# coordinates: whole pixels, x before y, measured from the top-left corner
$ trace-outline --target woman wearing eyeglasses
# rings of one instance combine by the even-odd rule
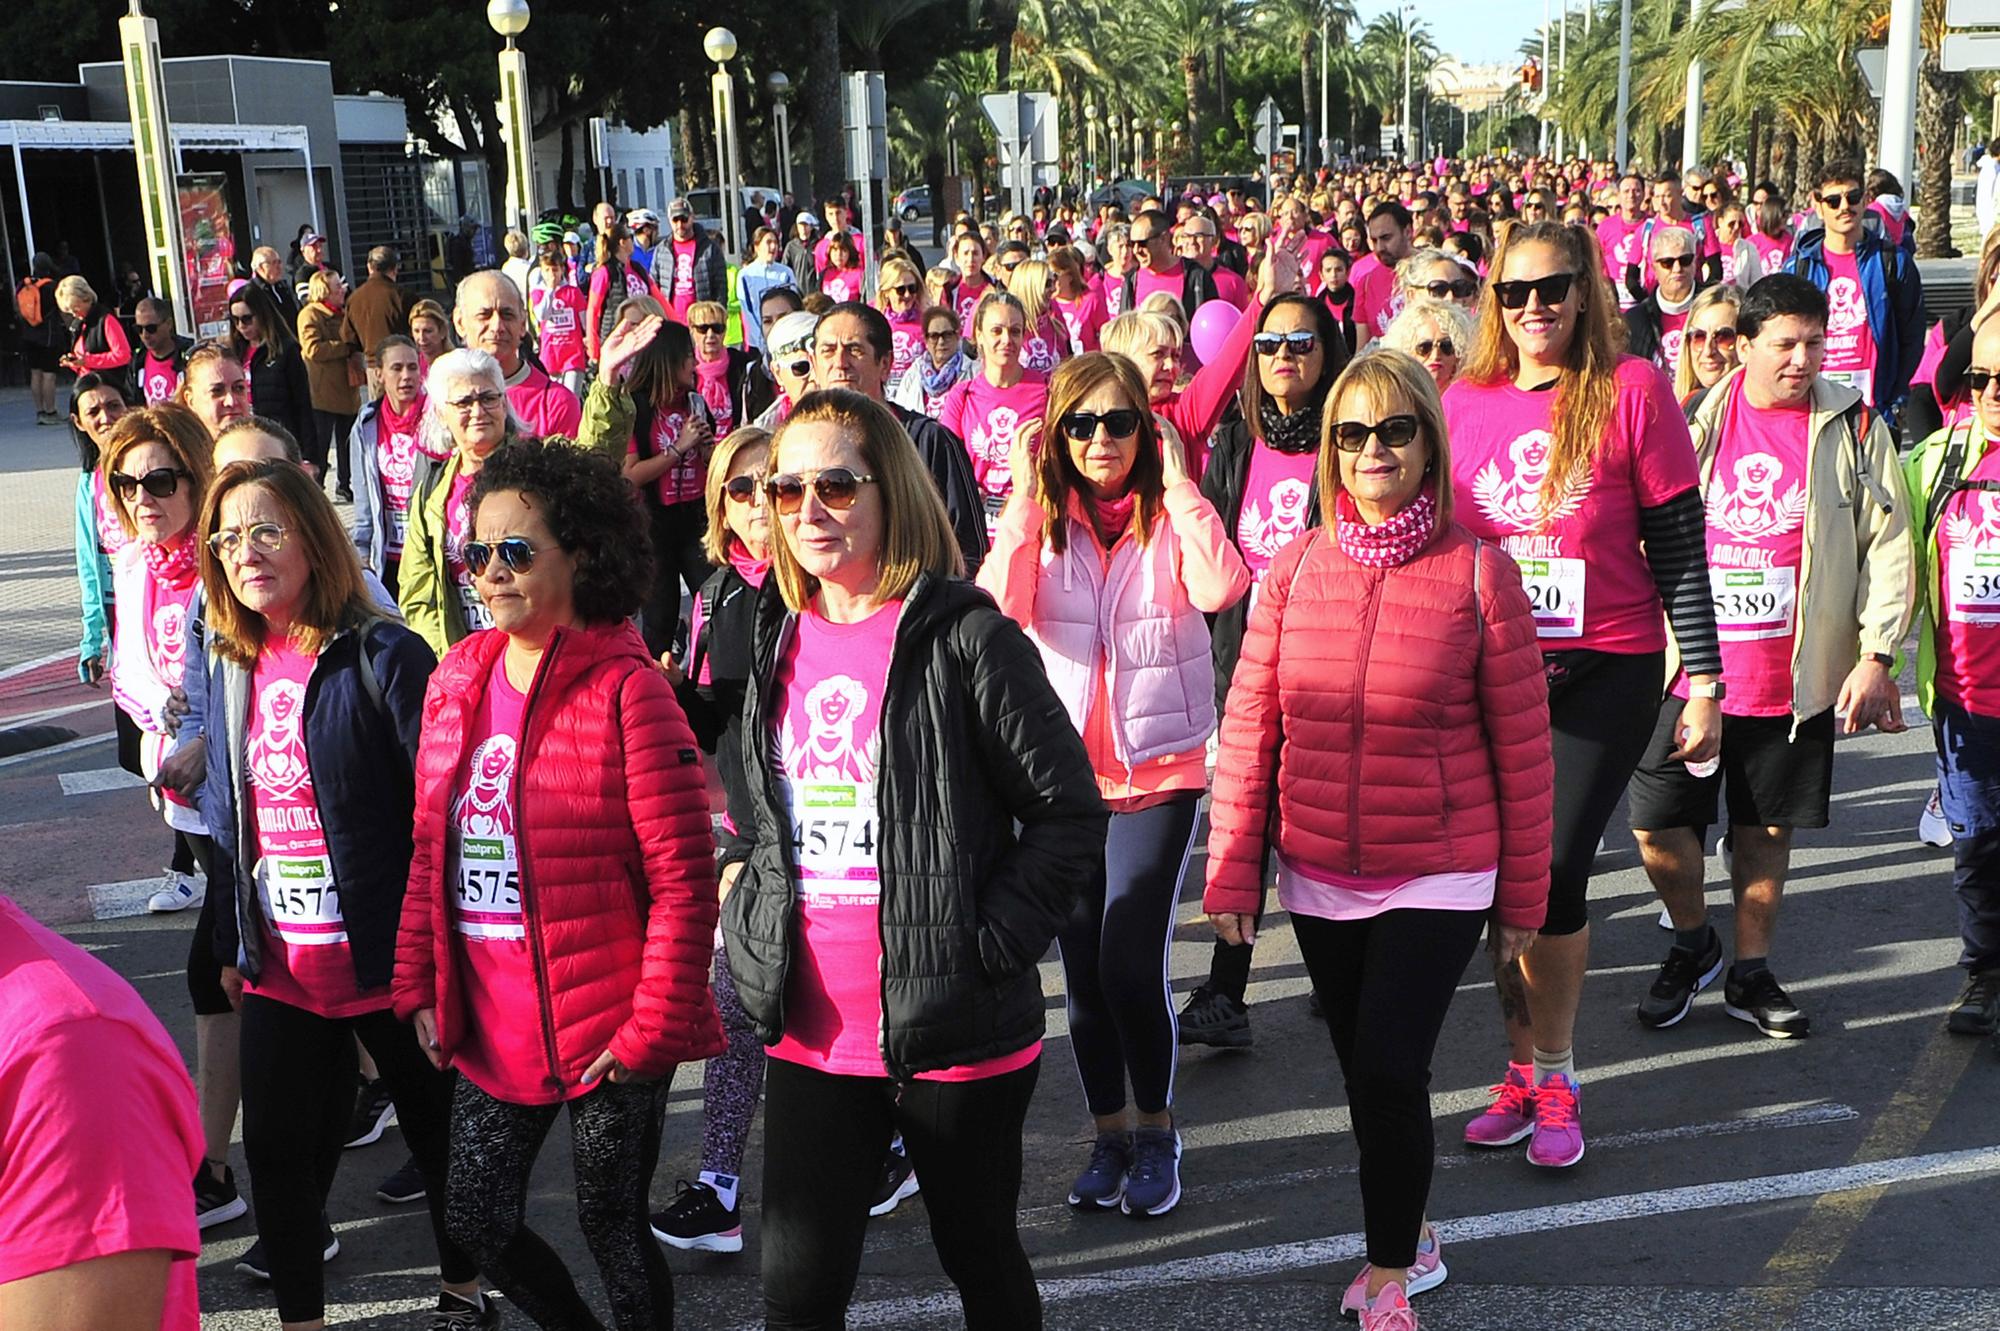
[[[1488,928],[1499,958],[1518,956],[1543,920],[1548,888],[1551,765],[1547,692],[1532,614],[1511,559],[1455,522],[1452,460],[1439,399],[1428,374],[1404,353],[1384,348],[1355,359],[1332,389],[1317,466],[1319,526],[1279,554],[1252,614],[1221,732],[1204,903],[1222,940],[1252,943],[1270,866],[1330,1032],[1346,1086],[1358,1149],[1368,1261],[1340,1301],[1365,1331],[1415,1331],[1407,1298],[1440,1285],[1447,1276],[1437,1236],[1425,1220],[1435,1149],[1429,1092],[1431,1057],[1456,987]]]
[[[1704,263],[1704,277],[1707,282],[1729,283],[1746,290],[1764,274],[1757,247],[1749,238],[1746,212],[1742,204],[1731,201],[1712,212],[1716,248]]]
[[[292,321],[285,318],[267,292],[252,282],[238,289],[230,298],[230,347],[248,375],[250,398],[257,414],[285,426],[295,438],[304,441],[319,438],[313,424],[311,389]],[[325,480],[326,454],[320,451],[316,462],[309,456],[307,464],[315,480]]]
[[[635,242],[630,230],[623,221],[615,221],[598,235],[596,246],[596,263],[590,279],[585,326],[586,344],[590,361],[597,364],[602,358],[603,344],[617,320],[620,307],[629,298],[648,297],[665,304],[666,300],[646,267],[634,261]]]
[[[852,391],[808,394],[777,434],[766,492],[777,521],[772,570],[758,601],[742,746],[750,799],[730,814],[751,847],[724,910],[728,960],[744,1008],[767,1050],[762,1283],[769,1326],[842,1326],[858,1273],[869,1209],[892,1135],[900,1129],[922,1185],[933,1241],[973,1331],[1040,1325],[1039,1294],[1017,1231],[1023,1124],[1038,1073],[1045,1008],[1036,966],[1102,855],[1105,817],[1083,749],[1023,632],[962,578],[962,552],[929,470],[889,409]]]
[[[1015,492],[1004,510],[978,581],[1036,643],[1052,684],[1090,757],[1100,793],[1112,810],[1103,868],[1060,935],[1073,1052],[1098,1137],[1069,1194],[1070,1205],[1088,1210],[1118,1207],[1138,1218],[1165,1215],[1180,1201],[1180,1143],[1171,1110],[1177,1034],[1170,993],[1162,983],[1178,894],[1206,782],[1206,747],[1217,717],[1217,693],[1207,616],[1228,610],[1250,590],[1252,575],[1213,505],[1188,474],[1179,437],[1155,420],[1136,367],[1122,357],[1090,352],[1065,363],[1050,383],[1045,413],[1014,441]]]
[[[977,369],[947,394],[935,419],[965,443],[984,505],[989,542],[1015,480],[1011,468],[1015,442],[1030,422],[1040,419],[1048,388],[1046,375],[1023,368],[1021,351],[1028,320],[1021,302],[1010,292],[993,290],[980,302],[973,326],[979,357]]]
[[[924,355],[923,334],[925,304],[923,275],[913,262],[898,256],[885,259],[878,274],[875,303],[890,323],[892,335],[891,383],[899,378]]]
[[[210,889],[218,894],[216,950],[231,961],[222,983],[240,1012],[245,1146],[256,1204],[260,1249],[251,1261],[269,1275],[283,1325],[312,1325],[324,1318],[325,1204],[347,1134],[343,1115],[306,1111],[335,1102],[356,1084],[357,1038],[372,1056],[426,1183],[443,1284],[435,1325],[468,1330],[497,1324],[498,1310],[482,1302],[476,1265],[445,1237],[444,1192],[450,1080],[430,1064],[390,1007],[389,984],[410,861],[411,760],[421,723],[421,702],[436,657],[417,635],[382,616],[330,503],[302,469],[284,460],[233,465],[219,477],[204,509],[202,561],[213,677],[202,811],[216,841]]]
[[[1425,365],[1441,395],[1456,377],[1462,356],[1471,348],[1473,324],[1465,309],[1454,301],[1421,296],[1409,301],[1382,337],[1387,345],[1409,353]]]
[[[1590,944],[1586,894],[1598,840],[1653,731],[1665,683],[1665,634],[1670,627],[1691,681],[1676,760],[1699,765],[1719,752],[1722,686],[1697,468],[1685,418],[1658,369],[1618,350],[1616,303],[1590,233],[1546,222],[1512,227],[1499,247],[1470,356],[1444,400],[1452,437],[1454,483],[1473,500],[1459,514],[1467,529],[1516,557],[1533,608],[1548,681],[1555,787],[1553,867],[1546,922],[1518,965],[1496,953],[1496,982],[1511,1053],[1492,1106],[1465,1129],[1468,1144],[1498,1148],[1529,1140],[1530,1164],[1566,1168],[1585,1152],[1572,1038]]]
[[[939,420],[946,400],[955,387],[979,374],[979,362],[965,351],[959,320],[949,301],[932,305],[923,316],[924,354],[891,386],[889,400],[907,409]]]
[[[1475,313],[1478,303],[1480,284],[1477,273],[1441,248],[1423,247],[1414,251],[1397,265],[1396,274],[1399,305],[1421,296],[1456,302],[1470,314]]]
[[[1683,329],[1682,353],[1674,374],[1674,392],[1690,422],[1703,394],[1738,366],[1736,321],[1742,292],[1733,285],[1724,284],[1703,289],[1695,298]]]
[[[696,390],[709,411],[717,439],[728,435],[740,424],[747,424],[771,404],[774,387],[766,375],[751,373],[761,358],[746,349],[728,347],[726,340],[728,311],[720,302],[697,301],[688,307],[688,329],[693,341]]]
[[[547,1134],[567,1106],[578,1218],[620,1331],[672,1324],[672,1276],[647,1226],[647,1201],[673,1069],[725,1047],[706,981],[717,911],[705,785],[693,734],[630,619],[643,601],[652,565],[642,517],[611,459],[556,441],[524,440],[495,451],[477,475],[463,556],[498,630],[469,637],[443,658],[429,684],[415,766],[415,838],[393,974],[394,1005],[433,1064],[456,1069],[445,1211],[447,1232],[533,1324],[549,1329],[601,1325],[560,1259],[526,1224],[529,1177]]]

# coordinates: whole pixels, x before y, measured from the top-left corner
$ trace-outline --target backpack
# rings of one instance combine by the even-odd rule
[[[28,278],[17,288],[15,299],[16,309],[23,323],[29,327],[42,328],[46,318],[44,299],[45,290],[49,284],[49,279]]]

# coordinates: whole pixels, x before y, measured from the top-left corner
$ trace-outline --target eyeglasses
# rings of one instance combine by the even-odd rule
[[[1532,280],[1499,281],[1492,283],[1492,289],[1500,305],[1508,309],[1520,309],[1526,307],[1531,293],[1538,298],[1543,306],[1554,306],[1563,303],[1569,295],[1576,275],[1567,271]]]
[[[1428,339],[1417,342],[1413,349],[1418,359],[1429,359],[1434,351],[1441,356],[1455,356],[1457,353],[1454,341],[1448,338]]]
[[[149,335],[159,330],[163,326],[159,323],[139,323],[135,325],[136,331],[143,335]]]
[[[719,323],[699,323],[690,325],[691,331],[696,334],[715,334],[720,335],[726,331],[726,325]]]
[[[181,478],[191,478],[190,473],[180,468],[164,467],[149,471],[137,477],[117,472],[110,473],[108,481],[115,495],[121,499],[130,500],[141,487],[154,498],[165,499],[176,494]]]
[[[536,548],[524,538],[510,537],[492,543],[473,541],[464,542],[460,552],[466,566],[474,576],[482,575],[495,554],[511,572],[525,572],[531,569],[537,553]]]
[[[760,485],[755,477],[748,475],[741,475],[731,478],[725,483],[724,490],[731,501],[745,504],[752,503],[760,491]]]
[[[1989,384],[2000,380],[2000,371],[1980,369],[1968,369],[1963,376],[1963,382],[1974,396],[1984,393]]]
[[[1478,292],[1478,281],[1470,276],[1456,279],[1433,281],[1426,284],[1425,291],[1432,298],[1442,300],[1446,299],[1467,300]]]
[[[1671,268],[1692,267],[1695,261],[1695,256],[1691,254],[1664,256],[1657,257],[1654,262],[1657,267],[1663,268]]]
[[[1390,416],[1374,424],[1352,421],[1338,421],[1333,428],[1333,444],[1341,452],[1358,453],[1362,451],[1371,435],[1377,437],[1387,449],[1401,449],[1411,444],[1419,431],[1418,418],[1412,414],[1400,414]]]
[[[1725,350],[1733,347],[1738,337],[1738,330],[1730,325],[1712,329],[1698,328],[1687,330],[1686,341],[1697,347],[1712,341],[1716,348]]]
[[[1864,189],[1854,188],[1843,192],[1837,191],[1818,196],[1818,202],[1829,209],[1837,209],[1843,206],[1858,207],[1865,199]]]
[[[831,467],[809,474],[780,473],[765,482],[766,495],[781,515],[795,514],[801,508],[808,484],[821,505],[830,510],[843,512],[852,508],[858,498],[860,486],[877,481],[872,475],[860,475],[845,467]]]
[[[283,550],[289,529],[274,523],[258,523],[245,528],[223,528],[210,535],[207,542],[209,550],[218,557],[235,554],[247,538],[250,548],[267,555],[273,555]]]
[[[920,284],[912,283],[904,283],[882,288],[885,293],[906,296],[911,296],[920,293],[922,289]]]
[[[237,314],[232,312],[230,317],[233,324],[239,327],[248,325],[255,322],[258,317],[253,313],[247,313]]]
[[[1094,438],[1100,423],[1110,438],[1121,439],[1132,437],[1140,426],[1141,414],[1137,409],[1121,408],[1101,413],[1076,411],[1064,414],[1058,421],[1064,436],[1075,442],[1084,442]]]
[[[470,416],[487,411],[501,403],[507,395],[497,390],[488,390],[473,395],[449,400],[445,404],[461,416]]]
[[[1153,241],[1163,238],[1158,234],[1142,236],[1135,234],[1130,237],[1132,244],[1136,246],[1143,246],[1151,244]]]
[[[1317,334],[1310,330],[1295,330],[1283,333],[1259,333],[1253,337],[1253,346],[1258,356],[1275,357],[1285,348],[1289,348],[1297,359],[1312,355],[1317,346]]]

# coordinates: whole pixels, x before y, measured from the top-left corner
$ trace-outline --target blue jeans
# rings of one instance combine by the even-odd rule
[[[1939,697],[1932,707],[1942,807],[1955,836],[1953,887],[1957,899],[1963,949],[1959,964],[1972,973],[2000,966],[2000,718],[1977,715]]]

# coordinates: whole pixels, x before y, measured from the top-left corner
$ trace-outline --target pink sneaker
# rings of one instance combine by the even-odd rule
[[[1510,1062],[1502,1082],[1489,1089],[1495,1098],[1488,1110],[1467,1124],[1464,1134],[1466,1145],[1491,1148],[1511,1146],[1527,1138],[1535,1131],[1536,1092],[1531,1079],[1533,1065]]]
[[[1360,1314],[1361,1331],[1420,1331],[1420,1324],[1402,1288],[1392,1282],[1378,1294],[1372,1305]]]
[[[1426,1230],[1425,1239],[1429,1247],[1419,1246],[1414,1264],[1410,1267],[1404,1288],[1406,1296],[1415,1296],[1436,1288],[1447,1280],[1448,1270],[1442,1260],[1440,1242],[1434,1229]],[[1340,1316],[1351,1320],[1358,1318],[1367,1307],[1366,1284],[1372,1270],[1372,1264],[1365,1264],[1344,1293],[1340,1307]]]
[[[1579,1105],[1580,1086],[1571,1078],[1557,1071],[1543,1079],[1536,1091],[1535,1109],[1536,1119],[1527,1155],[1530,1163],[1541,1167],[1560,1168],[1571,1166],[1581,1159],[1585,1151]]]

